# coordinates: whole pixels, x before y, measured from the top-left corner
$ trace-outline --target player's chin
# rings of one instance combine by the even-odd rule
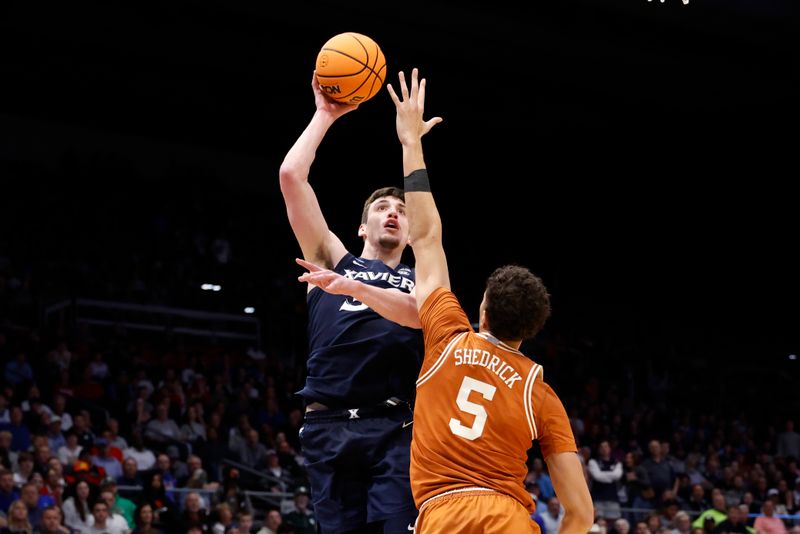
[[[402,241],[398,236],[387,234],[385,234],[380,237],[379,242],[380,246],[387,249],[394,249],[402,245]]]

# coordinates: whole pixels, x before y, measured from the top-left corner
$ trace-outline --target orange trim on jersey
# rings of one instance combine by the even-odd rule
[[[469,332],[462,332],[462,333],[453,338],[448,344],[434,365],[421,377],[416,381],[416,386],[419,387],[432,377],[442,366],[445,362],[454,345],[464,337]]]

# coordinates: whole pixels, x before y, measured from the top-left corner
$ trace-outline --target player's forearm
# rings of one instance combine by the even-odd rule
[[[386,319],[407,327],[416,328],[421,328],[416,301],[413,295],[397,290],[380,288],[359,282],[355,282],[350,296],[365,304]]]
[[[335,119],[331,115],[317,110],[310,122],[286,155],[280,169],[281,181],[292,180],[307,181],[310,167],[315,158],[316,152],[325,135]]]
[[[410,240],[413,246],[420,246],[428,241],[441,241],[441,220],[432,195],[429,191],[421,191],[410,188],[407,180],[406,185],[406,206],[410,229]],[[409,177],[416,171],[424,170],[427,181],[427,175],[421,142],[419,139],[415,142],[403,143],[403,156],[404,176]],[[411,198],[411,203],[407,200]]]

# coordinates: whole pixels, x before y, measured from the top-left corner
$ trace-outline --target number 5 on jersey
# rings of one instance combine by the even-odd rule
[[[491,401],[496,391],[496,387],[487,383],[479,381],[468,376],[464,376],[456,401],[460,410],[466,413],[474,415],[475,417],[472,427],[466,427],[457,419],[451,418],[449,424],[452,433],[469,440],[474,440],[481,436],[483,432],[487,417],[486,410],[482,405],[469,401],[469,396],[472,391],[476,391],[482,395],[484,399]]]

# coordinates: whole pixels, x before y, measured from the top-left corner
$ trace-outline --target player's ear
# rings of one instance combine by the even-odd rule
[[[364,238],[368,235],[367,234],[366,224],[362,223],[359,227],[358,232],[358,236]]]

